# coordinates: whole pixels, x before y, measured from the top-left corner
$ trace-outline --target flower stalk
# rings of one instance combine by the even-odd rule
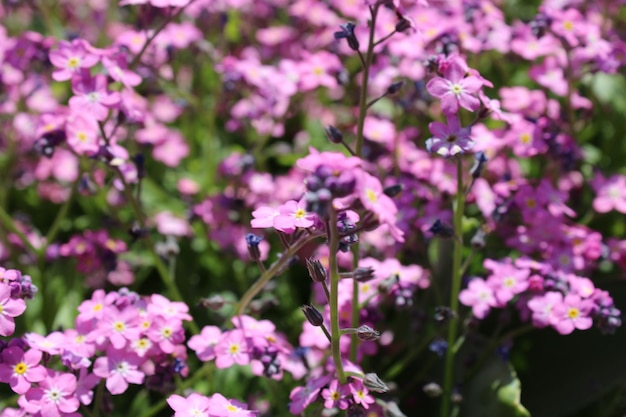
[[[465,199],[465,195],[463,191],[463,164],[461,158],[457,158],[457,186],[456,203],[454,208],[454,228],[456,239],[454,239],[452,281],[450,296],[450,308],[452,312],[457,312],[459,305],[459,294],[461,286],[462,270],[463,229],[462,231]],[[454,364],[456,349],[451,348],[455,345],[457,337],[458,327],[457,314],[450,321],[448,329],[447,343],[448,349],[446,350],[444,374],[443,396],[442,397],[441,417],[449,417],[450,413],[451,401],[454,373]]]

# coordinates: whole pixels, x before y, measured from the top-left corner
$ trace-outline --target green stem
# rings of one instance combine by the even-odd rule
[[[333,359],[340,384],[346,384],[346,377],[344,373],[343,368],[340,347],[340,336],[338,302],[338,286],[340,278],[338,269],[337,254],[339,247],[339,234],[337,228],[337,213],[333,207],[330,211],[330,218],[328,223],[329,245],[330,292],[330,309],[331,331],[332,340],[331,343]]]
[[[49,245],[53,242],[56,237],[60,228],[62,222],[66,218],[72,203],[78,187],[80,181],[80,177],[81,173],[79,173],[79,176],[73,184],[71,189],[70,194],[59,210],[46,236],[45,244],[42,247],[39,252],[39,257],[45,257],[46,252]]]
[[[463,231],[462,227],[464,208],[463,177],[463,169],[462,158],[457,158],[457,184],[456,205],[454,208],[454,229],[456,237],[454,241],[453,260],[452,279],[450,307],[454,313],[458,313],[459,300],[458,300],[461,284],[461,270],[463,239]],[[447,346],[444,373],[444,381],[441,412],[441,417],[449,417],[454,374],[454,362],[456,351],[452,348],[455,344],[457,336],[458,326],[457,317],[450,320],[448,329]]]
[[[38,251],[32,244],[24,233],[20,231],[14,223],[10,215],[6,212],[2,206],[0,206],[0,223],[4,225],[7,230],[17,235],[24,245],[26,247],[32,252],[37,255]]]
[[[101,380],[96,389],[95,399],[94,404],[93,417],[99,417],[101,408],[102,408],[102,402],[104,394],[105,382],[105,380]]]
[[[167,289],[169,297],[177,301],[185,301],[173,278],[170,274],[167,267],[159,255],[156,251],[155,246],[150,234],[146,234],[145,238],[149,251],[152,255],[153,261],[161,280]],[[123,193],[127,200],[130,204],[139,223],[141,228],[145,229],[146,223],[146,219],[144,214],[121,170],[117,168],[118,175],[123,184]],[[193,334],[199,334],[200,330],[195,321],[189,321],[189,327]]]
[[[362,155],[364,132],[364,125],[367,108],[367,98],[369,75],[375,42],[374,41],[376,19],[378,11],[378,5],[370,8],[371,17],[368,47],[364,64],[361,91],[359,103],[359,113],[357,130],[356,147],[355,151],[356,155],[360,157]]]
[[[305,245],[319,236],[320,235],[305,235],[288,248],[279,259],[270,266],[267,270],[263,272],[261,276],[245,293],[238,304],[235,315],[240,315],[244,313],[248,305],[272,278],[277,275],[291,258]]]

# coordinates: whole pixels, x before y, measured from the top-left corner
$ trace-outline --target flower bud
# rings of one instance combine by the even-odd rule
[[[314,307],[310,305],[305,305],[300,308],[311,325],[317,327],[322,326],[324,321],[323,317],[319,311]]]
[[[359,50],[359,43],[354,32],[355,24],[351,22],[349,22],[340,25],[341,31],[335,32],[334,35],[335,39],[339,40],[340,39],[346,39],[349,46],[352,50],[357,51]]]
[[[245,238],[247,245],[249,255],[252,260],[256,261],[260,260],[261,256],[259,247],[259,243],[263,240],[263,236],[259,236],[252,233],[245,234]]]
[[[224,298],[222,296],[218,295],[214,295],[207,298],[201,298],[198,304],[199,306],[210,309],[211,310],[218,310],[222,308],[225,304],[226,302]]]
[[[482,249],[485,247],[486,243],[485,239],[486,237],[486,232],[483,227],[480,227],[476,232],[470,241],[472,247],[476,249]]]
[[[330,142],[337,144],[339,144],[343,142],[343,136],[342,132],[338,130],[338,129],[331,125],[329,125],[324,129]]]
[[[400,184],[396,184],[384,188],[383,193],[389,197],[392,198],[400,194],[404,189],[404,185]]]
[[[374,269],[371,267],[359,267],[353,271],[353,279],[361,283],[364,283],[369,281],[373,279],[374,277]]]
[[[404,81],[400,81],[398,82],[392,83],[387,89],[386,94],[389,95],[394,95],[403,87],[404,83]]]
[[[308,258],[306,262],[307,269],[311,278],[315,282],[322,282],[326,281],[327,275],[326,270],[318,259]]]
[[[475,154],[475,158],[474,163],[470,170],[470,173],[474,179],[480,177],[485,164],[488,160],[484,152],[478,152]]]
[[[384,393],[389,391],[389,387],[374,373],[367,373],[364,377],[363,382],[364,386],[370,390],[375,392]]]
[[[426,395],[432,398],[435,398],[440,396],[441,395],[443,391],[440,385],[434,382],[430,382],[423,387],[423,390]]]
[[[379,339],[380,339],[380,332],[366,325],[361,325],[357,330],[357,335],[360,340],[365,341],[375,341]]]
[[[430,232],[434,235],[441,238],[450,238],[454,236],[454,230],[449,226],[443,223],[441,220],[437,219],[434,223],[428,230]]]

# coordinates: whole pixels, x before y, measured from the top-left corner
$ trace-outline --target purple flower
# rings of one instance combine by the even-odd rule
[[[430,122],[429,128],[433,136],[426,141],[426,147],[429,152],[438,154],[446,158],[449,158],[457,154],[466,152],[471,150],[476,142],[470,137],[471,131],[470,127],[461,128],[458,116],[452,115],[448,117],[448,125],[438,122]]]
[[[467,289],[463,290],[459,295],[459,299],[465,306],[471,306],[474,316],[480,319],[484,318],[488,313],[491,308],[497,306],[494,290],[481,278],[476,278],[471,280]]]
[[[124,393],[127,390],[129,383],[138,384],[142,384],[145,376],[138,368],[143,360],[134,354],[121,350],[117,350],[109,348],[106,356],[98,358],[95,363],[93,371],[95,375],[101,378],[106,378],[106,387],[111,394],[115,395]]]
[[[25,394],[30,388],[32,383],[43,381],[47,376],[46,370],[40,363],[42,356],[42,352],[34,349],[31,349],[25,352],[18,347],[14,346],[2,350],[2,361],[0,364],[0,382],[8,383],[13,391],[18,394]]]
[[[30,389],[25,396],[27,404],[25,404],[25,410],[30,413],[35,413],[40,412],[42,416],[60,416],[77,411],[80,405],[78,399],[74,396],[77,386],[77,380],[74,375],[67,373],[57,373],[53,371],[49,371],[48,377],[39,383],[39,387]]]
[[[448,63],[444,71],[444,77],[437,77],[429,81],[426,87],[428,92],[433,96],[441,99],[441,107],[443,112],[447,115],[458,113],[459,105],[464,108],[471,111],[477,111],[480,107],[480,102],[478,98],[473,95],[479,91],[483,84],[479,77],[473,76],[464,77],[467,68],[463,61],[459,58],[455,58]]]

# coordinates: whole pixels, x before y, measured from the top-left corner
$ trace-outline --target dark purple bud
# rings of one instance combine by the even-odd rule
[[[441,358],[442,358],[447,350],[448,347],[447,342],[442,339],[435,339],[429,346],[429,350],[430,350],[435,353]]]
[[[335,39],[339,40],[340,39],[346,39],[350,48],[355,51],[358,51],[360,46],[357,38],[356,37],[354,32],[355,24],[351,22],[349,22],[340,25],[341,31],[335,32],[334,35]]]
[[[338,129],[331,125],[328,125],[325,129],[327,136],[332,143],[339,144],[343,142],[343,136],[342,132],[338,130]]]
[[[484,152],[480,151],[475,154],[475,158],[474,163],[470,170],[470,175],[471,173],[472,177],[476,179],[476,178],[480,177],[485,164],[488,160]]]
[[[305,305],[300,308],[310,324],[316,327],[322,326],[324,322],[323,316],[321,314],[316,308],[310,305]]]
[[[315,282],[322,282],[326,281],[327,275],[326,269],[324,267],[318,259],[308,258],[306,261],[306,265],[311,279]]]
[[[256,261],[260,260],[261,256],[259,247],[259,243],[263,240],[263,236],[259,236],[252,233],[245,234],[245,238],[247,245],[249,255],[252,260]]]
[[[353,279],[361,283],[367,282],[373,279],[374,277],[374,269],[371,267],[359,267],[353,271]]]
[[[317,176],[322,180],[324,180],[329,177],[334,175],[333,174],[333,169],[330,167],[326,165],[321,165],[316,168],[314,174]]]
[[[386,91],[387,95],[394,95],[403,87],[404,83],[404,81],[400,81],[395,83],[394,83],[389,86]]]
[[[136,167],[137,171],[137,177],[140,179],[145,177],[145,158],[144,154],[140,153],[138,153],[132,157],[132,159]]]
[[[393,198],[400,194],[404,189],[405,188],[403,184],[396,184],[384,188],[383,193],[388,196],[388,197]]]
[[[470,242],[473,248],[478,249],[482,249],[485,247],[486,243],[486,232],[484,228],[485,227],[480,227],[476,232],[473,237],[472,237]]]
[[[444,224],[441,220],[437,219],[435,222],[428,230],[430,232],[434,235],[441,238],[450,238],[454,236],[454,230],[449,226]]]

